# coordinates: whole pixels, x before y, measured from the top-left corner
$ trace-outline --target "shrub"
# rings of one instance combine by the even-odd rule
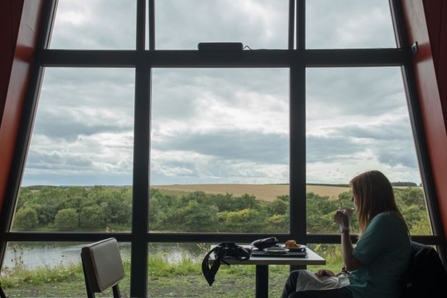
[[[59,210],[55,217],[55,219],[54,223],[55,227],[62,231],[71,230],[77,229],[79,225],[78,214],[75,209],[71,208],[69,208],[65,209]]]
[[[14,228],[16,228],[19,230],[28,230],[36,228],[38,224],[38,219],[37,212],[34,210],[28,207],[23,207],[15,213],[14,224]]]
[[[91,205],[93,206],[88,206],[83,208],[80,215],[80,226],[84,228],[92,229],[99,228],[106,228],[106,218],[101,207],[98,205]]]

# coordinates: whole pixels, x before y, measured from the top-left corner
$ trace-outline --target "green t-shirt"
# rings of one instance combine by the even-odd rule
[[[371,221],[362,235],[353,251],[353,256],[365,265],[360,268],[349,273],[350,284],[348,287],[353,293],[354,298],[374,298],[399,297],[399,279],[406,270],[408,266],[411,254],[410,241],[405,224],[395,212],[384,212],[375,216]]]

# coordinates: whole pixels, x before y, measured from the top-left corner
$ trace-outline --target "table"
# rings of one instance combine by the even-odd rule
[[[268,298],[268,285],[269,279],[268,274],[268,266],[271,265],[326,265],[326,260],[320,256],[310,249],[306,247],[307,257],[294,257],[286,256],[288,257],[278,256],[251,256],[249,260],[244,261],[240,261],[235,259],[225,259],[226,262],[233,265],[256,265],[256,298]],[[250,246],[245,245],[241,245],[241,246],[250,248]],[[210,258],[210,264],[214,261]],[[212,245],[211,248],[215,247],[215,245]],[[286,281],[286,277],[284,281],[284,285]]]

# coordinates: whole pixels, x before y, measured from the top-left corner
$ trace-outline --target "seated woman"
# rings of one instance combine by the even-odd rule
[[[411,253],[409,232],[406,224],[396,204],[392,186],[388,179],[380,171],[368,171],[353,178],[350,182],[353,194],[352,199],[355,207],[360,229],[359,239],[354,249],[351,241],[349,231],[349,219],[344,211],[337,211],[334,217],[334,222],[340,225],[342,253],[345,266],[344,268],[349,279],[349,285],[340,288],[320,290],[302,291],[296,292],[298,277],[303,270],[291,271],[282,294],[281,298],[316,297],[356,298],[399,297],[399,280],[408,267]],[[319,277],[326,276],[340,276],[328,270],[320,270],[314,274]]]

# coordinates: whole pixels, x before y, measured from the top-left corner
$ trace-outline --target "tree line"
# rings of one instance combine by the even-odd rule
[[[155,231],[196,232],[272,233],[287,233],[289,225],[289,195],[278,196],[273,202],[262,201],[251,195],[234,196],[231,194],[207,194],[201,191],[186,193],[177,193],[150,188],[149,229]],[[103,230],[130,230],[132,217],[132,189],[128,187],[105,187],[101,186],[87,187],[76,186],[64,187],[43,186],[38,188],[26,187],[21,188],[13,224],[13,230],[45,230],[68,231]],[[311,233],[332,233],[338,231],[333,222],[333,215],[339,206],[352,206],[352,192],[342,192],[336,200],[313,193],[307,193],[306,197],[307,231]],[[397,203],[413,234],[431,234],[423,191],[418,187],[394,188]],[[354,218],[352,229],[357,230],[357,224]]]

